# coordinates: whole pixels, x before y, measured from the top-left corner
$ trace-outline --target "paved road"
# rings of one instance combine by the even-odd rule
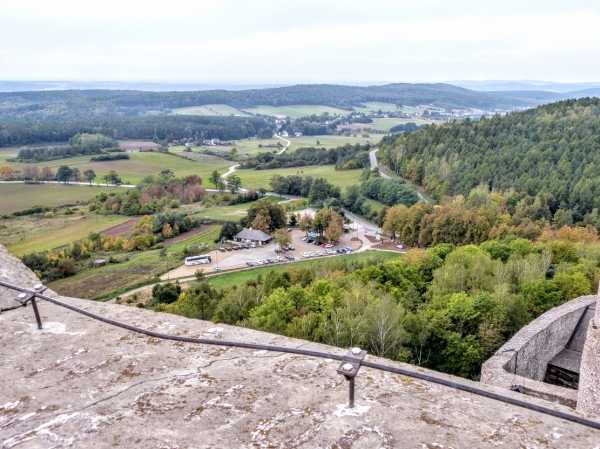
[[[376,148],[369,153],[371,165],[371,169],[377,168],[378,166],[377,160],[376,158],[376,154],[379,150],[379,148]],[[428,204],[428,202],[417,190],[417,194],[420,199],[426,204]],[[386,179],[390,179],[392,178],[388,175],[380,171],[380,176]]]

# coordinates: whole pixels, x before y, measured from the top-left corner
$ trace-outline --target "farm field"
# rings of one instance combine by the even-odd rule
[[[310,176],[314,178],[321,177],[327,179],[330,183],[343,189],[351,185],[354,185],[359,182],[359,178],[362,170],[354,170],[336,171],[333,165],[325,165],[321,166],[308,166],[267,170],[236,170],[236,174],[242,179],[242,187],[249,189],[256,189],[263,187],[270,190],[269,181],[274,174],[278,174],[283,176],[294,175],[299,175],[303,177]]]
[[[128,221],[131,217],[115,215],[100,216],[96,215],[59,216],[48,218],[30,216],[28,220],[21,220],[23,225],[13,227],[13,223],[25,216],[0,222],[0,241],[12,254],[17,256],[49,250],[64,245],[69,244],[73,241],[87,237],[90,232],[99,232]],[[10,229],[1,229],[2,225]],[[7,230],[9,235],[3,235]],[[42,232],[39,236],[36,231]]]
[[[165,169],[171,169],[177,177],[192,174],[197,174],[205,178],[214,170],[226,170],[232,163],[221,158],[209,155],[198,155],[196,162],[172,155],[152,152],[134,152],[129,155],[131,159],[113,161],[91,162],[89,155],[44,162],[35,165],[42,166],[50,166],[54,172],[62,165],[67,165],[71,167],[76,167],[82,172],[91,168],[97,175],[92,184],[101,182],[102,177],[111,170],[115,170],[125,183],[135,184],[148,175],[156,175]],[[19,170],[26,164],[18,163],[10,163],[14,170]]]
[[[340,258],[347,260],[363,262],[372,258],[376,258],[382,262],[402,257],[402,253],[371,251],[365,252],[326,258],[317,258],[295,262],[290,264],[271,265],[238,272],[217,275],[208,278],[208,282],[215,288],[225,288],[232,285],[239,285],[250,279],[255,280],[260,274],[264,277],[271,271],[278,273],[282,272],[289,268],[294,269],[306,268],[312,266],[321,264],[334,262]]]
[[[283,118],[287,116],[297,118],[313,114],[320,115],[327,111],[331,115],[339,115],[348,113],[349,111],[322,105],[289,105],[277,107],[266,105],[258,105],[257,107],[244,109],[247,111],[256,114],[261,114],[274,116]]]
[[[102,191],[107,192],[117,191],[120,188],[114,187],[98,187],[92,184],[92,187],[80,185],[44,184],[34,184],[13,183],[9,184],[0,184],[0,214],[10,214],[13,212],[25,209],[38,205],[43,205],[60,206],[66,204],[73,204],[79,201],[89,199]]]
[[[172,114],[177,115],[188,115],[211,116],[231,116],[229,115],[248,117],[249,115],[244,113],[237,108],[224,104],[207,104],[207,105],[178,108],[172,110]]]
[[[180,264],[183,259],[183,249],[191,244],[207,243],[207,251],[215,249],[214,239],[218,237],[220,230],[219,225],[191,238],[168,247],[167,252],[168,257],[164,258],[159,257],[160,250],[154,250],[130,253],[128,261],[115,264],[109,264],[100,268],[90,268],[74,276],[47,283],[48,287],[62,295],[91,299],[107,299],[141,285],[155,282],[157,276],[167,271],[174,266]],[[116,255],[117,259],[122,259],[123,255]],[[97,257],[105,257],[101,252]]]

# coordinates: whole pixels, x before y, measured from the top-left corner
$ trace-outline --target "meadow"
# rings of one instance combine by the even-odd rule
[[[69,216],[61,215],[48,218],[36,214],[31,216],[19,217],[8,220],[0,221],[0,242],[11,253],[18,256],[52,249],[69,244],[73,241],[87,237],[90,232],[100,232],[129,220],[131,217],[119,215],[109,215],[105,216],[88,214],[82,215],[77,214]]]
[[[208,177],[213,170],[226,171],[233,163],[218,157],[197,153],[194,160],[185,159],[176,155],[153,152],[134,152],[129,154],[130,160],[91,162],[89,156],[81,156],[37,163],[39,167],[50,166],[55,173],[60,165],[66,165],[72,168],[77,167],[81,173],[88,169],[93,169],[97,176],[91,183],[101,184],[103,176],[114,169],[125,184],[138,184],[146,175],[156,175],[166,168],[172,170],[176,176],[181,177],[191,174],[197,174],[203,178]],[[14,170],[21,170],[25,163],[9,163]]]
[[[98,300],[106,300],[139,286],[155,282],[159,276],[176,266],[181,265],[183,260],[183,249],[188,246],[206,243],[207,252],[217,247],[213,240],[219,236],[220,227],[217,226],[188,239],[166,248],[166,257],[161,257],[159,249],[140,252],[130,253],[128,259],[120,263],[110,264],[100,268],[89,268],[73,276],[48,283],[47,286],[61,295]],[[115,259],[123,259],[123,255],[117,255]],[[97,257],[108,257],[98,252]]]
[[[263,187],[270,190],[269,181],[274,174],[278,174],[283,176],[294,175],[299,175],[303,177],[310,176],[314,178],[326,178],[330,183],[343,189],[347,187],[358,183],[362,170],[354,170],[336,171],[333,165],[325,165],[323,166],[308,166],[267,170],[237,170],[236,173],[242,180],[242,186],[247,189],[256,189]]]
[[[272,265],[237,272],[220,274],[208,278],[208,282],[215,288],[225,288],[232,285],[239,285],[251,279],[254,280],[260,275],[264,278],[269,272],[273,271],[277,273],[283,272],[287,269],[299,269],[330,262],[337,259],[339,256],[349,261],[358,261],[363,262],[372,258],[376,258],[382,262],[395,259],[402,257],[401,253],[378,251],[366,251],[368,252],[356,253],[348,255],[337,256],[334,258],[327,258],[304,260],[290,264]]]
[[[8,184],[0,184],[0,214],[10,214],[13,212],[23,210],[38,205],[42,205],[59,206],[67,204],[74,204],[78,201],[87,200],[102,191],[107,192],[117,191],[120,188],[101,186],[103,187],[92,186],[53,184],[35,184],[12,183]]]

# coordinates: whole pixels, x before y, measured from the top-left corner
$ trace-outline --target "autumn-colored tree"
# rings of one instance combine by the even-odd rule
[[[251,226],[253,229],[257,229],[267,233],[269,232],[269,225],[266,219],[261,213],[257,214],[253,221],[252,220]]]
[[[0,176],[5,180],[10,180],[13,174],[13,170],[11,166],[7,164],[0,166]]]
[[[162,228],[162,234],[165,239],[173,237],[173,231],[170,225],[167,222]]]
[[[278,229],[275,234],[275,238],[280,247],[284,247],[288,246],[291,242],[291,238],[289,233],[282,229]]]
[[[343,235],[344,231],[341,216],[334,212],[341,220],[337,220],[336,218],[332,217],[325,231],[325,235],[329,241],[338,242],[340,237]]]
[[[189,185],[200,185],[202,184],[202,180],[199,175],[194,174],[190,174],[184,178],[186,184]]]
[[[313,219],[308,213],[304,213],[306,214],[303,214],[299,222],[299,229],[303,231],[308,235],[308,232],[312,229],[312,225]]]
[[[41,173],[41,179],[45,181],[46,181],[50,180],[54,178],[54,173],[50,167],[46,166],[42,168]]]
[[[23,167],[21,171],[21,175],[24,179],[29,180],[33,180],[38,178],[39,176],[39,168],[31,165],[27,165]]]

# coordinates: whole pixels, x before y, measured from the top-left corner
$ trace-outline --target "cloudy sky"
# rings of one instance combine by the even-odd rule
[[[490,0],[397,0],[347,1],[331,0],[146,0],[0,0],[0,80],[82,80],[272,83],[310,82],[371,82],[505,79],[509,80],[530,79],[575,82],[600,81],[600,0]]]

